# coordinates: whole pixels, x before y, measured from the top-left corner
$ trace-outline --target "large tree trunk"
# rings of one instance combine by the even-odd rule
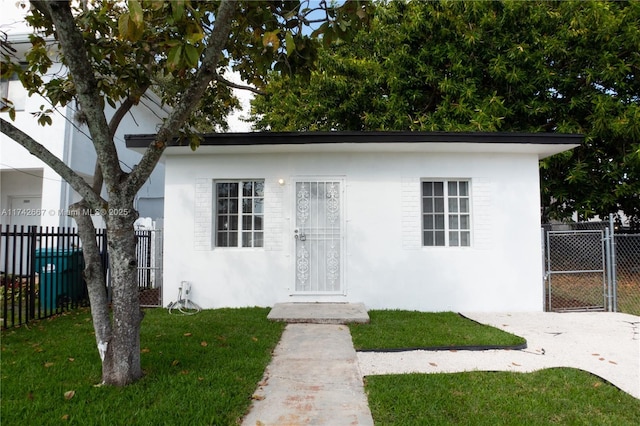
[[[102,258],[97,242],[95,227],[90,215],[85,214],[88,210],[86,203],[81,202],[71,206],[83,246],[83,253],[86,265],[84,276],[87,283],[96,340],[102,363],[102,384],[123,386],[131,383],[142,377],[139,335],[142,314],[139,308],[137,273],[136,238],[133,224],[138,215],[131,206],[127,208],[110,207],[102,213],[107,225],[107,233],[113,320],[111,319],[105,280],[101,266]]]
[[[137,215],[131,202],[123,203],[109,203],[109,209],[104,216],[107,224],[107,231],[110,271],[110,281],[112,293],[112,333],[103,362],[103,383],[112,385],[123,386],[131,383],[142,377],[142,372],[140,360],[140,327],[143,314],[139,306],[137,274],[136,239],[134,225]]]
[[[95,334],[96,342],[101,360],[104,361],[106,352],[112,333],[107,294],[105,277],[103,273],[102,264],[103,258],[97,243],[96,229],[91,217],[88,213],[89,207],[86,202],[82,201],[71,206],[70,209],[76,222],[80,238],[82,242],[83,254],[85,263],[84,278],[87,285]]]

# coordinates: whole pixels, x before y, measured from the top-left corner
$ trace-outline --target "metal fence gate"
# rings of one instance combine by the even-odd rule
[[[162,265],[163,258],[162,254],[163,246],[163,231],[159,229],[136,230],[137,242],[138,278],[140,305],[143,307],[162,307]]]
[[[546,311],[583,310],[604,310],[608,307],[607,296],[610,286],[607,280],[607,275],[605,257],[605,244],[604,231],[549,231],[546,236],[546,307]]]
[[[612,219],[607,223],[574,224],[573,227],[587,227],[601,229],[570,229],[556,230],[544,229],[543,237],[545,306],[546,311],[604,311],[625,312],[640,316],[640,234],[616,234]]]

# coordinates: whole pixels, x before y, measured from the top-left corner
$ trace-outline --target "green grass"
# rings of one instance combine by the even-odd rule
[[[1,358],[1,424],[42,425],[131,425],[228,425],[235,424],[246,412],[251,402],[251,396],[260,380],[285,324],[268,322],[267,318],[268,308],[235,309],[206,310],[192,316],[169,315],[164,309],[148,310],[141,329],[141,363],[146,376],[134,384],[124,388],[96,387],[101,377],[100,364],[88,310],[79,310],[2,333]],[[75,391],[71,399],[64,398],[67,391]]]
[[[387,310],[369,310],[370,324],[357,324],[349,325],[356,350],[390,350],[420,348],[480,346],[518,346],[526,343],[525,339],[492,327],[480,324],[452,312],[429,313],[413,311]]]
[[[589,373],[572,368],[554,368],[531,373],[489,372],[478,372],[447,374],[418,374],[366,377],[365,386],[374,420],[377,425],[492,425],[640,425],[640,401]]]
[[[250,406],[251,398],[285,325],[266,321],[267,308],[207,310],[193,316],[172,316],[162,309],[148,310],[141,331],[143,379],[125,388],[95,387],[100,380],[100,366],[88,311],[80,310],[3,332],[1,350],[1,424],[40,425],[235,425]],[[640,401],[589,373],[573,369],[562,368],[530,373],[477,372],[450,374],[418,374],[366,377],[365,385],[375,422],[379,425],[470,424],[476,425],[527,424],[574,424],[631,425],[640,424]],[[371,324],[351,326],[354,341],[359,348],[382,349],[444,346],[519,345],[522,339],[491,327],[483,326],[453,313],[423,313],[400,311],[370,311]],[[64,398],[67,391],[74,391],[73,398]]]

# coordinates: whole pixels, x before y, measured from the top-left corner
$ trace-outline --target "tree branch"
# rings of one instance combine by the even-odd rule
[[[157,133],[155,141],[146,150],[141,160],[127,176],[127,189],[135,194],[148,178],[166,148],[170,143],[177,132],[185,123],[208,88],[211,81],[216,78],[218,65],[223,55],[223,51],[228,40],[231,28],[232,20],[237,7],[236,1],[230,0],[224,0],[219,4],[213,31],[204,44],[208,47],[204,49],[201,65],[193,79],[193,84],[183,93],[182,97],[164,122]]]
[[[249,86],[247,85],[243,85],[232,82],[217,74],[216,79],[217,81],[229,87],[242,90],[247,90],[256,94],[261,95],[266,95],[266,92],[260,90],[254,87]]]
[[[137,102],[136,101],[139,97],[143,95],[149,87],[149,83],[140,87],[137,94],[128,96],[120,105],[117,109],[109,122],[109,130],[110,138],[113,139],[118,128],[123,118]],[[94,171],[93,190],[98,194],[100,194],[102,190],[103,180],[104,180],[101,167],[99,162],[96,162]]]
[[[54,170],[58,174],[95,209],[101,208],[106,205],[106,201],[100,197],[100,195],[93,190],[86,181],[57,157],[30,136],[22,131],[6,120],[0,118],[0,131],[7,136],[28,150],[33,155],[40,159]]]
[[[32,0],[32,4],[39,10],[45,10],[54,25],[57,34],[57,38],[65,54],[65,64],[73,78],[78,99],[83,111],[87,116],[87,122],[93,143],[101,169],[107,184],[107,189],[110,195],[116,195],[117,185],[123,173],[119,165],[119,159],[104,112],[101,94],[87,54],[86,47],[82,35],[76,26],[69,2],[54,2],[39,0]]]
[[[125,115],[130,111],[132,107],[138,103],[140,98],[145,94],[151,84],[147,83],[138,88],[135,93],[129,95],[120,105],[117,109],[109,122],[109,127],[110,137],[113,139],[115,136],[116,131]]]
[[[31,0],[30,2],[31,6],[38,10],[41,13],[50,21],[52,21],[51,15],[50,12],[45,5],[46,1],[41,1]]]

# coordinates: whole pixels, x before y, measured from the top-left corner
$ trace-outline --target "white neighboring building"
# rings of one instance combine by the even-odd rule
[[[0,134],[0,218],[0,224],[19,225],[74,226],[73,220],[65,214],[68,206],[79,200],[79,196],[71,188],[56,172],[31,154],[21,146],[4,135]],[[73,122],[74,109],[70,107],[60,109],[56,112],[52,126],[40,127],[30,113],[38,109],[43,100],[35,96],[26,99],[24,109],[17,113],[14,125],[30,135],[77,172],[89,180],[93,174],[96,156],[87,134],[86,126],[80,126]],[[116,135],[116,139],[123,168],[132,167],[140,159],[140,154],[124,149],[124,134],[133,131],[155,131],[162,115],[166,113],[158,102],[147,96],[123,121]],[[141,216],[160,220],[163,216],[163,194],[164,174],[163,165],[159,164],[149,180],[138,193],[135,206]],[[18,82],[10,82],[10,86],[21,84]],[[9,121],[6,112],[3,118]]]
[[[15,142],[0,133],[0,214],[0,225],[74,226],[75,222],[65,214],[68,206],[79,199],[78,194],[51,169]],[[0,98],[10,98],[17,109],[15,125],[41,143],[73,169],[86,177],[93,176],[96,155],[88,137],[87,127],[79,125],[74,121],[75,110],[73,106],[58,109],[53,118],[53,126],[41,127],[31,113],[40,111],[40,105],[47,105],[47,101],[38,96],[29,97],[19,81],[3,81],[0,85]],[[138,162],[142,155],[125,148],[124,134],[154,133],[169,110],[150,92],[122,121],[115,138],[123,169],[130,168]],[[0,0],[0,32],[7,34],[13,47],[23,54],[30,46],[28,37],[31,32],[24,19],[29,7],[27,0]],[[135,206],[142,218],[150,218],[157,223],[162,223],[164,203],[164,165],[159,163],[148,181],[138,193]],[[249,130],[251,125],[241,119],[250,107],[251,91],[233,89],[241,104],[241,110],[230,115],[228,123],[231,131],[240,132]],[[230,73],[228,78],[241,84],[237,73]],[[64,72],[61,65],[53,66],[51,73]],[[107,118],[111,117],[113,110],[107,106]],[[39,215],[28,215],[23,212],[39,212]],[[6,112],[0,116],[6,120],[10,120]]]
[[[182,281],[191,282],[191,299],[203,308],[254,306],[270,306],[279,302],[364,302],[368,308],[392,308],[431,311],[540,311],[544,310],[541,259],[539,159],[576,147],[582,141],[579,135],[499,133],[333,132],[325,133],[245,133],[208,135],[195,153],[187,147],[169,147],[164,155],[166,178],[165,190],[164,301],[175,299]],[[153,135],[127,136],[127,146],[143,150],[153,139]]]
[[[75,222],[65,214],[69,205],[79,200],[79,195],[50,168],[17,143],[0,133],[0,221],[2,225],[74,226]],[[40,111],[41,105],[49,105],[45,99],[36,95],[29,97],[18,80],[2,81],[0,88],[0,98],[8,98],[13,102],[17,112],[14,125],[35,139],[82,176],[89,177],[93,175],[96,156],[85,125],[78,124],[74,118],[76,111],[73,105],[56,109],[51,126],[40,126],[31,113]],[[142,156],[125,148],[124,135],[130,133],[155,132],[168,111],[154,94],[148,94],[124,118],[115,137],[122,167],[126,170],[136,164]],[[1,4],[3,14],[0,30],[6,34],[12,47],[17,50],[17,55],[23,55],[30,46],[29,38],[30,29],[23,20],[27,10],[20,7],[21,2],[3,0]],[[155,220],[163,217],[164,167],[160,163],[138,194],[135,206],[141,217],[149,217]],[[60,64],[54,64],[50,73],[64,73],[64,67]],[[11,122],[8,113],[1,113],[2,118]],[[113,110],[107,106],[107,118],[111,117]],[[56,54],[52,51],[52,57],[55,61]]]

